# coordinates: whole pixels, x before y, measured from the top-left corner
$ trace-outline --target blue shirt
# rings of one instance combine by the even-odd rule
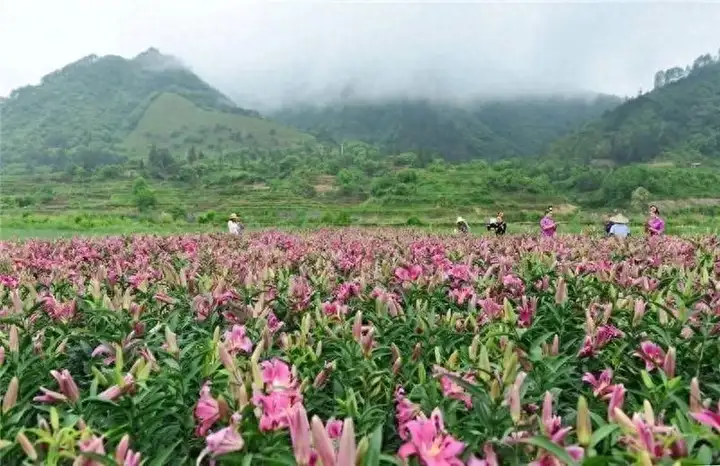
[[[625,224],[613,224],[609,232],[610,235],[613,236],[624,238],[628,236],[630,232],[629,226]]]

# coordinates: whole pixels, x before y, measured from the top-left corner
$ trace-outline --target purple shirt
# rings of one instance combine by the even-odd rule
[[[649,235],[653,236],[660,235],[664,233],[665,223],[663,219],[657,216],[650,218],[647,223]]]
[[[545,215],[540,222],[541,232],[542,236],[551,237],[555,235],[556,231],[556,225],[554,221],[549,217]]]

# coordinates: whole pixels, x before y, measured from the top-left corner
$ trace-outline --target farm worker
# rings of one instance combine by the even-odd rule
[[[552,206],[549,206],[545,212],[545,216],[541,219],[540,224],[541,232],[542,236],[547,237],[552,237],[555,235],[557,227],[556,223],[552,220],[553,210]]]
[[[624,238],[630,235],[629,219],[623,215],[618,213],[609,219],[612,224],[609,231],[609,236]]]
[[[651,236],[655,236],[662,235],[665,229],[665,224],[664,220],[660,216],[659,210],[656,205],[651,205],[649,209],[650,215],[645,228],[647,233]]]
[[[467,234],[469,231],[469,227],[466,221],[460,216],[458,216],[456,222],[457,228],[457,232],[461,234]]]
[[[614,217],[607,217],[606,215],[605,220],[605,231],[606,235],[610,235],[610,230],[613,225],[612,218]],[[616,208],[613,212],[613,216],[614,216],[620,213],[619,212]]]
[[[488,231],[494,230],[497,236],[501,236],[505,234],[507,226],[504,220],[504,213],[501,211],[497,213],[497,217],[493,219],[491,218],[486,226]]]
[[[229,218],[228,223],[228,230],[230,234],[235,235],[241,235],[243,227],[239,222],[238,214],[232,213]]]

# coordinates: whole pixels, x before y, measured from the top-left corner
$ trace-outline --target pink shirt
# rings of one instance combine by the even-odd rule
[[[556,231],[556,225],[554,221],[549,217],[545,215],[540,222],[541,232],[542,236],[551,237],[555,235]]]
[[[648,232],[651,236],[655,236],[663,234],[665,227],[665,223],[663,219],[658,216],[654,216],[649,219],[647,223],[648,228]]]

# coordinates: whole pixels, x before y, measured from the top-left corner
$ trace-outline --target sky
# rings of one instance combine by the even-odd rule
[[[133,56],[152,46],[178,57],[203,78],[244,105],[265,108],[296,102],[319,102],[343,95],[368,98],[413,97],[460,99],[551,92],[592,91],[628,96],[651,87],[656,70],[690,63],[701,53],[717,55],[720,43],[720,2],[660,1],[544,2],[532,1],[462,2],[295,1],[211,0],[0,0],[0,95],[7,95],[13,88],[38,83],[42,76],[88,54]]]

